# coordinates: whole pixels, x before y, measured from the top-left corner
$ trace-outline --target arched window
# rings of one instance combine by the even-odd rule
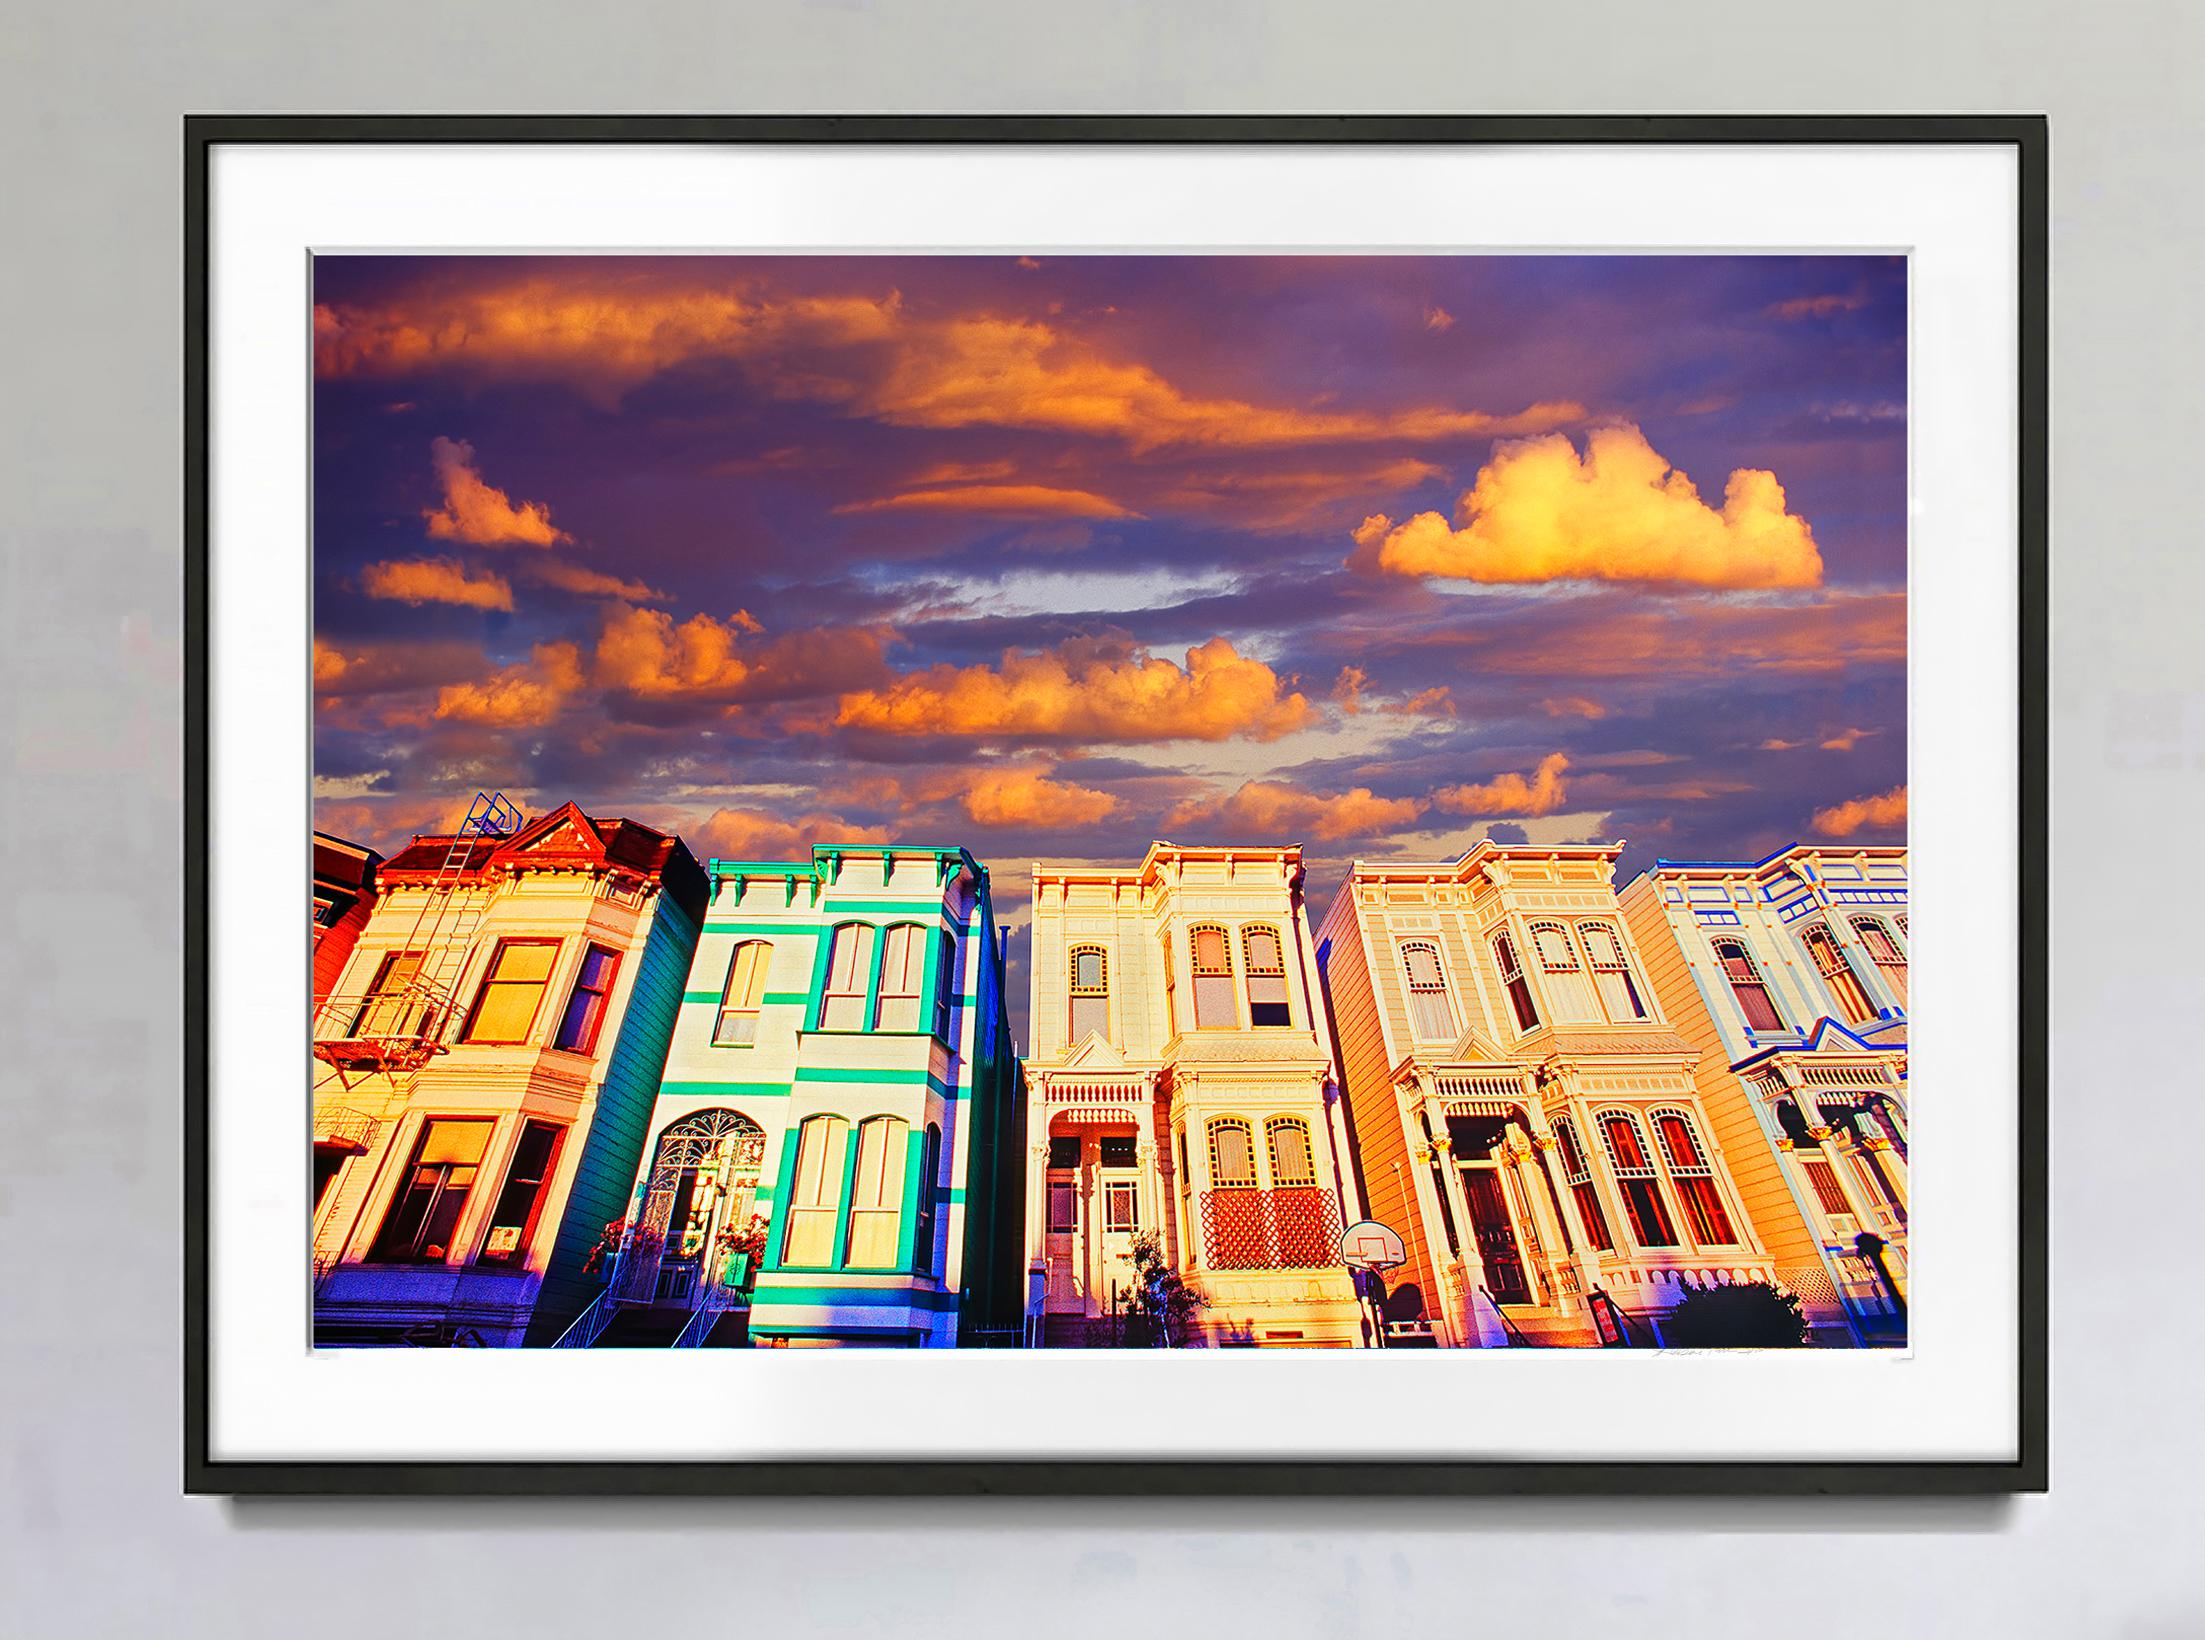
[[[1508,995],[1519,1032],[1529,1031],[1540,1023],[1530,989],[1513,941],[1509,935],[1504,933],[1494,936],[1493,947],[1503,983]]]
[[[1907,914],[1900,914],[1895,917],[1901,936],[1910,940],[1909,923]]]
[[[784,1239],[783,1263],[802,1267],[826,1267],[832,1263],[848,1123],[840,1116],[820,1115],[805,1119],[798,1129],[795,1169]]]
[[[941,1130],[938,1125],[929,1123],[925,1132],[915,1231],[915,1260],[918,1273],[928,1274],[934,1271],[936,1211],[935,1198],[940,1168]]]
[[[1248,1123],[1236,1118],[1219,1118],[1210,1122],[1208,1131],[1212,1177],[1213,1188],[1254,1188],[1257,1184],[1252,1134]]]
[[[1678,1239],[1659,1187],[1657,1170],[1636,1119],[1625,1112],[1604,1112],[1597,1118],[1637,1244],[1649,1248],[1677,1246]]]
[[[1110,1037],[1110,1017],[1107,952],[1100,946],[1079,946],[1069,953],[1069,982],[1070,1002],[1068,1042],[1076,1044],[1092,1033],[1106,1040]]]
[[[925,930],[916,924],[896,924],[884,930],[879,988],[874,1010],[873,1029],[886,1032],[916,1032],[920,1029],[926,941]]]
[[[1447,990],[1441,959],[1436,945],[1419,941],[1402,945],[1401,955],[1406,977],[1409,1016],[1414,1036],[1421,1041],[1452,1042],[1459,1031]]]
[[[1774,1005],[1768,988],[1743,942],[1735,940],[1717,940],[1712,947],[1749,1028],[1766,1031],[1783,1030],[1783,1022]]]
[[[867,1119],[857,1128],[857,1148],[845,1257],[846,1267],[876,1269],[893,1268],[898,1260],[908,1132],[908,1124],[899,1118],[882,1116]]]
[[[1886,981],[1903,1002],[1907,994],[1908,958],[1893,937],[1888,926],[1877,917],[1857,917],[1852,920],[1852,925],[1864,948]]]
[[[1197,1029],[1237,1029],[1238,1021],[1230,946],[1225,928],[1205,925],[1191,931],[1195,1025]]]
[[[1531,925],[1530,932],[1534,951],[1542,974],[1544,994],[1558,1022],[1588,1022],[1601,1017],[1580,956],[1565,927],[1558,923],[1544,922]]]
[[[760,1125],[739,1111],[720,1108],[694,1112],[667,1125],[659,1135],[634,1226],[636,1235],[616,1266],[617,1297],[627,1301],[656,1302],[663,1298],[687,1299],[703,1268],[706,1252],[724,1231],[746,1232],[751,1227],[767,1139]]]
[[[1733,1246],[1738,1240],[1720,1197],[1710,1161],[1702,1147],[1689,1114],[1679,1109],[1655,1110],[1652,1119],[1672,1181],[1682,1202],[1695,1241],[1702,1246]]]
[[[1292,1024],[1283,957],[1282,940],[1274,928],[1259,925],[1243,929],[1243,948],[1251,1025],[1284,1027]]]
[[[1595,922],[1579,924],[1578,931],[1588,956],[1602,1005],[1610,1021],[1624,1022],[1645,1019],[1646,1012],[1632,977],[1626,954],[1617,931],[1608,924]]]
[[[1554,1134],[1562,1159],[1565,1181],[1571,1191],[1584,1231],[1600,1250],[1613,1250],[1613,1238],[1608,1228],[1597,1191],[1591,1180],[1589,1162],[1572,1122],[1566,1117],[1555,1121]]]
[[[1832,931],[1823,923],[1813,923],[1802,930],[1802,939],[1842,1017],[1847,1023],[1861,1023],[1874,1016],[1874,1011],[1866,992]]]
[[[1307,1186],[1316,1184],[1315,1164],[1309,1129],[1305,1123],[1296,1118],[1275,1118],[1266,1123],[1266,1134],[1273,1187]]]
[[[852,923],[837,926],[832,934],[819,1022],[821,1030],[859,1031],[865,1029],[867,996],[870,979],[874,929],[868,924]]]
[[[758,940],[738,942],[733,951],[712,1039],[716,1045],[752,1045],[756,1042],[761,1004],[772,951],[770,943]]]

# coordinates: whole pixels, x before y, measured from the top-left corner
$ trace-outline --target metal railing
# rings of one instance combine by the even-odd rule
[[[1512,1347],[1529,1347],[1529,1340],[1517,1325],[1502,1309],[1498,1301],[1487,1287],[1482,1285],[1476,1290],[1483,1296],[1501,1325]]]
[[[562,1333],[551,1347],[555,1349],[590,1348],[610,1324],[617,1312],[609,1292],[602,1292]]]

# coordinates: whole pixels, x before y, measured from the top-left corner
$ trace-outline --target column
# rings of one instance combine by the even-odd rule
[[[1535,1163],[1545,1178],[1553,1184],[1567,1238],[1568,1257],[1576,1269],[1580,1300],[1585,1299],[1602,1280],[1601,1255],[1579,1212],[1574,1193],[1566,1177],[1556,1177],[1558,1142],[1546,1123],[1543,1112],[1535,1102],[1526,1106],[1535,1153]],[[1587,1142],[1580,1127],[1580,1142]]]
[[[1437,1334],[1449,1346],[1463,1343],[1467,1330],[1456,1312],[1454,1296],[1445,1289],[1445,1277],[1449,1264],[1442,1211],[1435,1182],[1431,1176],[1431,1164],[1436,1154],[1427,1141],[1418,1118],[1411,1115],[1412,1084],[1394,1089],[1407,1151],[1411,1189],[1417,1204],[1422,1254],[1441,1290],[1424,1294],[1427,1315],[1435,1321]],[[1406,1235],[1416,1233],[1413,1227],[1397,1227]]]
[[[1464,1304],[1471,1336],[1482,1346],[1503,1346],[1508,1341],[1494,1302],[1485,1291],[1485,1271],[1466,1192],[1452,1154],[1452,1139],[1446,1125],[1443,1106],[1436,1100],[1425,1101],[1424,1112],[1450,1210],[1454,1218],[1464,1286]]]
[[[1542,1156],[1528,1130],[1528,1114],[1515,1124],[1516,1132],[1510,1136],[1508,1153],[1517,1181],[1539,1235],[1547,1274],[1555,1289],[1555,1307],[1559,1313],[1570,1313],[1573,1300],[1558,1277],[1569,1256],[1569,1247],[1555,1213],[1556,1195],[1550,1195]]]

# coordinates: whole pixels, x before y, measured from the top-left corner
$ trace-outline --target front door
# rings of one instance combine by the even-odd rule
[[[1077,1169],[1050,1169],[1045,1183],[1046,1201],[1045,1253],[1047,1272],[1047,1311],[1056,1314],[1083,1313],[1085,1286],[1083,1278]]]
[[[1503,1185],[1496,1168],[1471,1164],[1460,1169],[1488,1288],[1499,1304],[1522,1304],[1530,1302],[1527,1280]]]

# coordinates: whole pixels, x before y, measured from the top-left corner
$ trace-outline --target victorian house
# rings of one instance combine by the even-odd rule
[[[1622,895],[1623,909],[1662,1009],[1698,1051],[1697,1086],[1784,1285],[1801,1295],[1818,1335],[1832,1342],[1903,1343],[1906,1331],[1908,874],[1904,847],[1824,848],[1798,846],[1754,862],[1659,862]]]
[[[1018,1085],[987,869],[960,848],[818,846],[801,862],[710,862],[710,900],[642,1146],[592,1262],[603,1294],[561,1341],[568,1346],[979,1346],[1020,1342]]]
[[[352,949],[374,908],[376,871],[382,858],[372,849],[317,831],[312,835],[311,998],[317,1009],[343,974]]]
[[[677,838],[628,820],[589,817],[571,803],[529,822],[499,798],[479,797],[459,833],[417,837],[375,871],[373,902],[326,993],[318,980],[312,1023],[314,1330],[316,1345],[549,1343],[590,1300],[587,1264],[603,1223],[620,1215],[641,1150],[706,897],[703,873]],[[317,915],[324,848],[317,839]]]
[[[1113,1339],[1134,1275],[1134,1243],[1147,1237],[1201,1298],[1186,1341],[1224,1345],[1349,1345],[1365,1340],[1363,1311],[1339,1251],[1343,1222],[1360,1216],[1344,1171],[1337,1079],[1302,894],[1301,851],[1291,847],[1181,847],[1159,841],[1130,869],[1039,862],[1034,866],[1025,1243],[1029,1327],[1035,1342],[1074,1345]]]
[[[1371,1217],[1400,1231],[1408,1261],[1387,1278],[1388,1341],[1464,1345],[1656,1343],[1662,1319],[1692,1287],[1768,1279],[1773,1270],[1726,1163],[1726,1146],[1693,1080],[1699,1054],[1667,1018],[1611,887],[1619,845],[1503,846],[1485,840],[1458,859],[1418,863],[1356,861],[1317,934],[1317,957],[1330,996],[1354,1139],[1354,1171]]]

